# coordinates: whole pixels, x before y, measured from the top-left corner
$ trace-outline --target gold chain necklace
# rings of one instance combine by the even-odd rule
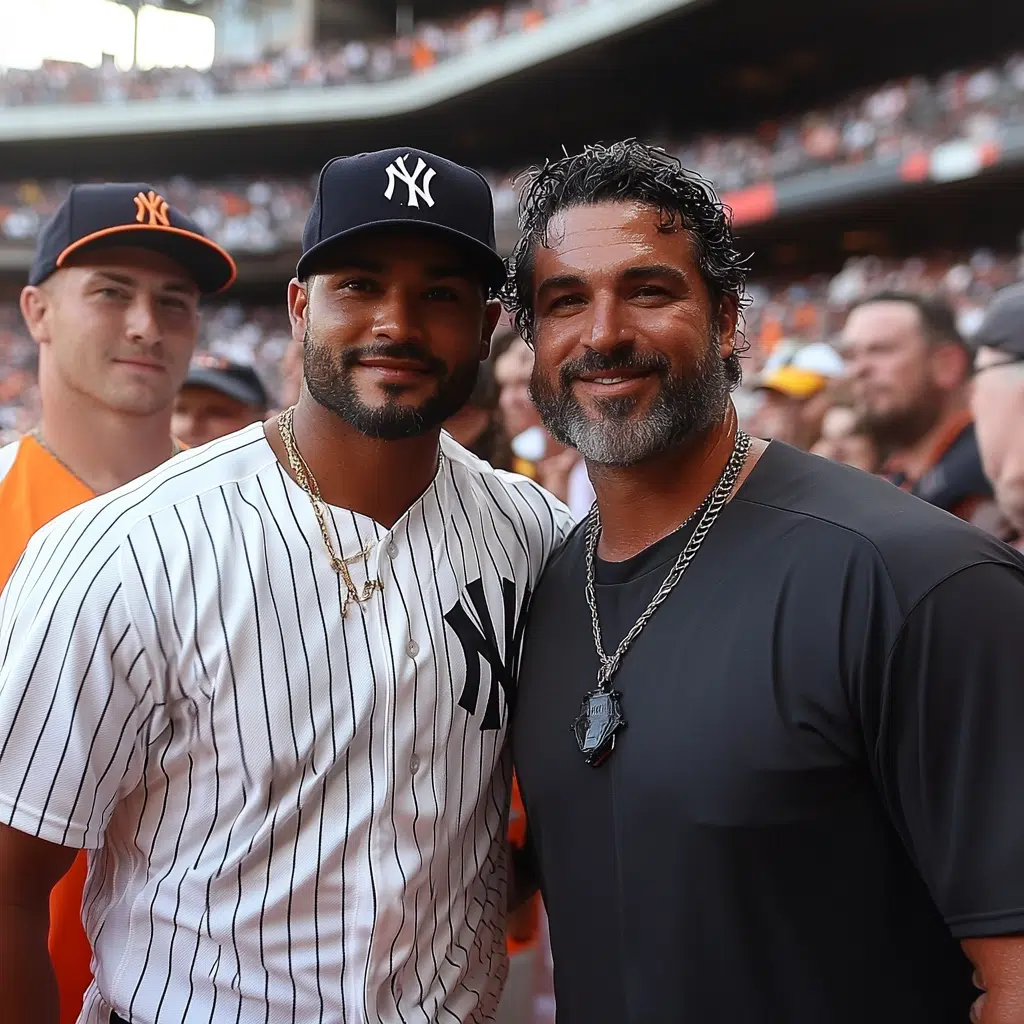
[[[82,479],[56,452],[46,440],[39,426],[29,431],[29,435],[68,473],[84,484]],[[171,450],[170,459],[181,453],[184,449],[178,440],[171,435]]]
[[[361,560],[365,560],[376,541],[372,541],[358,554],[344,558],[336,554],[326,522],[325,507],[318,484],[300,452],[295,441],[292,424],[294,406],[281,412],[276,419],[290,465],[297,481],[309,498],[318,522],[332,568],[341,575],[346,587],[346,594],[342,608],[343,619],[351,603],[361,604],[370,600],[375,591],[383,591],[383,585],[380,580],[367,580],[361,593],[354,584],[348,566]]]

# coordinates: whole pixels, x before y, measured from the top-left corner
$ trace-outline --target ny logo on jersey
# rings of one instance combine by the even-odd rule
[[[481,663],[485,662],[491,666],[491,684],[480,730],[498,729],[501,725],[501,711],[499,705],[499,690],[504,691],[506,707],[512,709],[524,630],[531,592],[528,586],[517,609],[515,582],[502,578],[502,589],[504,624],[504,650],[499,651],[494,624],[487,604],[481,578],[469,583],[466,590],[477,621],[472,618],[462,600],[443,616],[461,642],[466,661],[466,682],[458,704],[472,715],[476,712],[481,684]]]
[[[385,199],[392,200],[397,182],[401,181],[408,189],[408,206],[419,208],[419,199],[423,199],[429,208],[435,204],[430,191],[431,182],[437,172],[428,166],[422,158],[418,158],[414,172],[410,173],[405,162],[407,157],[399,157],[386,168],[388,183],[384,193]],[[423,173],[422,183],[418,180]]]

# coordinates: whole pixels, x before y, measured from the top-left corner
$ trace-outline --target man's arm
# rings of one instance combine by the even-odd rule
[[[49,902],[51,889],[70,868],[77,853],[75,849],[52,844],[0,823],[0,1003],[3,1007],[3,1019],[13,1022],[32,1021],[42,1024],[56,1024],[59,1018],[58,992],[48,950]]]
[[[72,865],[76,849],[99,847],[123,787],[130,790],[141,771],[140,753],[148,734],[144,726],[163,710],[162,684],[133,618],[120,571],[118,540],[108,521],[94,518],[88,504],[54,521],[34,536],[0,599],[0,819],[7,824],[0,839],[0,1021],[55,1021],[55,979],[47,954],[50,892]],[[80,947],[57,958],[62,975],[80,977],[89,966]]]
[[[975,966],[975,983],[984,993],[973,1006],[971,1018],[974,1024],[1022,1024],[1024,1020],[1024,936],[1014,935],[966,940],[961,945]]]
[[[536,864],[531,847],[518,848],[512,845],[510,860],[510,873],[508,903],[508,908],[510,915],[519,910],[538,892],[540,887]]]
[[[973,565],[951,575],[920,600],[908,616],[886,666],[880,731],[872,737],[883,795],[891,817],[951,931],[975,966],[975,983],[987,993],[974,1008],[972,1018],[984,1024],[1024,1024],[1024,818],[1020,813],[1020,794],[1024,788],[1024,748],[1019,731],[1024,720],[1024,686],[1020,685],[1024,656],[1024,573],[1012,565],[992,562]]]

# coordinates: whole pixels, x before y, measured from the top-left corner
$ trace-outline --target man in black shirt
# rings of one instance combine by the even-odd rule
[[[910,292],[884,291],[861,300],[850,309],[841,340],[855,408],[861,426],[886,458],[881,471],[892,483],[969,522],[993,509],[992,488],[982,469],[968,397],[972,357],[959,332],[952,308],[944,300]]]
[[[534,597],[522,660],[513,744],[535,860],[550,918],[559,1024],[967,1024],[975,997],[971,959],[985,994],[972,1011],[983,1024],[1024,1020],[1024,835],[1024,562],[998,542],[885,482],[779,444],[752,440],[738,430],[728,390],[739,380],[737,323],[746,270],[714,192],[657,150],[626,142],[555,161],[538,172],[524,194],[525,235],[515,252],[507,300],[537,351],[532,390],[550,431],[585,455],[601,513],[581,524],[549,567]]]

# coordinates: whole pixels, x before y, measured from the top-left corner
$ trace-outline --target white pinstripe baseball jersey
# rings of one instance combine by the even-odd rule
[[[330,509],[336,540],[346,557],[374,542],[365,563],[353,565],[355,584],[379,577],[384,590],[341,620],[342,586],[328,559],[309,499],[282,469],[258,424],[177,458],[131,485],[65,513],[33,538],[0,603],[0,819],[47,840],[91,850],[83,916],[95,953],[95,978],[81,1020],[105,1024],[111,1008],[137,1024],[164,1022],[333,1022],[387,1024],[488,1020],[497,1002],[504,975],[505,838],[508,767],[504,740],[526,607],[543,565],[571,525],[567,510],[527,479],[493,471],[445,436],[436,481],[390,531],[349,510]]]

